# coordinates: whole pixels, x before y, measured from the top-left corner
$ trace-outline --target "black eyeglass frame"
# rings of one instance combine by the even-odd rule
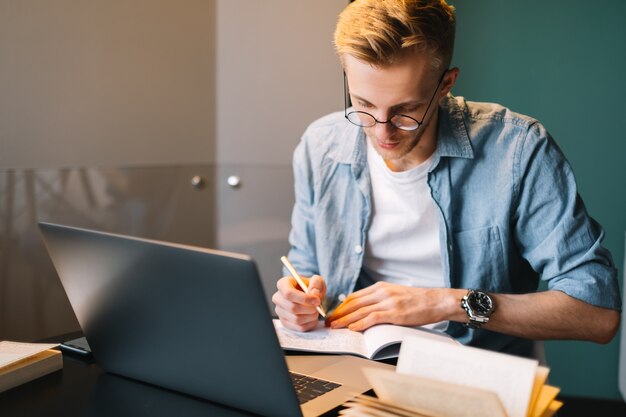
[[[360,127],[372,127],[378,124],[390,124],[396,128],[405,131],[413,131],[418,129],[423,123],[442,82],[445,75],[448,71],[447,68],[441,75],[436,88],[432,96],[421,120],[421,122],[410,116],[402,114],[398,114],[394,115],[386,121],[379,121],[370,113],[362,111],[352,111],[348,114],[347,110],[349,106],[349,88],[345,71],[343,72],[344,84],[344,117],[351,123]],[[359,114],[365,115],[371,118],[373,122],[369,124],[356,123],[350,119],[350,115],[356,115],[357,119],[360,121]],[[409,127],[396,124],[397,122],[397,118],[406,118],[414,122],[415,126],[411,126]]]

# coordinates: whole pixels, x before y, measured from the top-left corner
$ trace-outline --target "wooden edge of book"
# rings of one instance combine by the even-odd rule
[[[2,392],[60,369],[63,367],[62,353],[57,350],[49,349],[10,364],[4,367],[0,368],[0,392]]]

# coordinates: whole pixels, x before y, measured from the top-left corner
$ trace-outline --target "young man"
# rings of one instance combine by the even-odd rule
[[[273,298],[278,316],[286,327],[306,332],[317,325],[319,303],[331,312],[326,322],[333,328],[347,327],[358,332],[381,322],[413,326],[436,323],[463,343],[525,356],[532,356],[532,339],[583,339],[607,344],[617,332],[621,305],[615,269],[610,254],[600,244],[605,232],[588,216],[577,192],[571,168],[541,123],[497,105],[471,102],[449,94],[460,71],[450,67],[454,40],[455,20],[453,9],[442,0],[356,0],[340,16],[335,35],[335,46],[345,71],[346,89],[353,106],[318,120],[307,129],[293,157],[296,199],[292,220],[290,260],[303,276],[308,276],[309,294],[305,294],[291,277],[280,278]],[[547,283],[548,290],[537,292],[539,279]]]

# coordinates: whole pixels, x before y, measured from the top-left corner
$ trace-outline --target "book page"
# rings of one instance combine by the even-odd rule
[[[5,341],[0,341],[0,368],[1,368],[49,349],[56,347],[58,344],[28,343]]]
[[[541,417],[551,417],[563,406],[563,402],[555,400],[550,403],[550,404],[547,410],[543,413]]]
[[[366,349],[362,333],[349,330],[350,329],[331,329],[324,326],[324,322],[320,321],[317,327],[313,330],[306,332],[299,332],[285,328],[278,319],[274,319],[273,321],[280,344],[283,349],[287,349],[317,352],[349,354],[355,354],[364,357],[369,358]]]
[[[339,415],[344,416],[355,416],[362,417],[366,416],[385,417],[434,417],[431,415],[427,415],[405,406],[401,406],[396,403],[392,403],[383,401],[378,398],[363,394],[346,401],[343,405],[343,409],[339,411]]]
[[[363,371],[378,397],[383,401],[411,408],[416,411],[431,416],[462,417],[506,417],[506,413],[502,404],[496,393],[488,391],[460,385],[440,382],[435,380],[406,374],[397,373],[391,370],[384,369],[364,368]]]
[[[420,338],[408,337],[404,342],[402,346],[397,367],[398,372],[481,389],[497,393],[509,417],[526,417],[537,367],[538,361],[461,345],[454,345]]]
[[[456,340],[445,333],[433,330],[426,330],[417,328],[386,324],[381,324],[370,327],[363,332],[368,357],[376,359],[384,359],[398,356],[400,344],[407,336],[411,335],[417,337],[440,341],[455,344],[460,344]],[[392,350],[382,349],[395,344],[397,344],[396,348]]]
[[[549,409],[551,405],[554,401],[560,390],[559,388],[548,385],[544,385],[539,393],[537,401],[532,410],[531,417],[542,417],[545,412]]]
[[[536,371],[535,378],[531,395],[531,399],[529,403],[529,408],[527,412],[527,417],[534,417],[535,412],[534,411],[535,405],[539,396],[539,395],[543,388],[547,379],[549,372],[549,368],[542,366],[538,366]]]

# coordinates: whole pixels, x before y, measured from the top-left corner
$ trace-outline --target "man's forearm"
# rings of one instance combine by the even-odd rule
[[[614,310],[597,307],[571,297],[559,291],[545,291],[531,294],[496,294],[490,293],[496,305],[496,309],[492,315],[489,322],[484,328],[490,330],[515,336],[531,339],[572,339],[587,340],[599,343],[608,343],[615,335],[619,326],[620,318],[620,313]],[[460,301],[466,291],[453,289],[450,294],[457,300],[457,308],[452,310],[449,319],[455,321],[466,322],[468,317],[460,305]]]

